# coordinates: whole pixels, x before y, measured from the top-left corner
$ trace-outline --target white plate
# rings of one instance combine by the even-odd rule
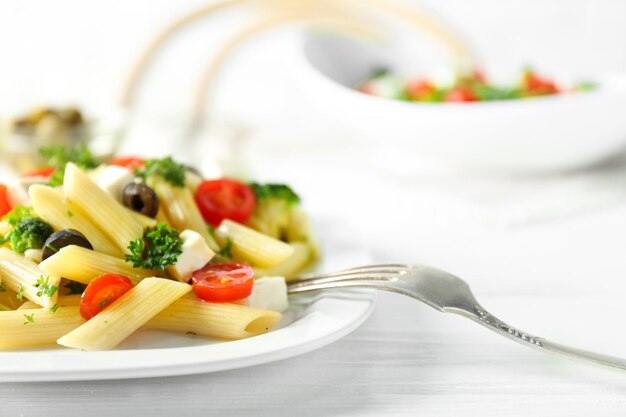
[[[319,348],[339,339],[357,328],[371,313],[374,303],[374,294],[364,291],[345,291],[295,297],[290,298],[291,304],[278,329],[264,335],[239,341],[223,341],[157,331],[146,331],[135,334],[114,351],[88,352],[62,348],[38,350],[0,352],[0,382],[23,381],[55,381],[117,379],[181,375],[220,371],[257,365],[296,356]],[[359,244],[353,231],[344,229],[339,223],[320,224],[320,235],[324,236],[326,257],[323,268],[333,269],[349,267],[368,262],[368,254]]]

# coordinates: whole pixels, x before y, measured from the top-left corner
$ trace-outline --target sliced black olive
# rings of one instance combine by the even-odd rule
[[[132,210],[153,218],[156,216],[159,208],[159,200],[154,190],[145,184],[137,183],[130,183],[125,186],[123,190],[123,201],[124,205]]]
[[[74,245],[93,250],[93,247],[84,235],[78,231],[73,229],[65,229],[54,233],[48,237],[44,244],[43,248],[42,261],[53,255],[63,248],[70,245]]]

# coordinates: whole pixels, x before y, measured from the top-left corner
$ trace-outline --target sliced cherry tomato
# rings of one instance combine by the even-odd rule
[[[122,275],[114,274],[106,274],[92,280],[88,285],[82,295],[80,305],[80,312],[83,318],[89,320],[100,312],[109,305],[133,288],[133,285],[129,278]]]
[[[37,169],[29,171],[28,171],[22,174],[22,177],[48,177],[52,175],[55,171],[57,169],[53,167],[44,167]]]
[[[128,168],[132,170],[136,168],[140,169],[145,167],[145,161],[141,158],[130,156],[122,156],[120,157],[115,157],[110,161],[110,165],[114,165]]]
[[[241,263],[230,262],[228,263],[210,264],[192,273],[192,279],[193,289],[199,299],[211,302],[229,302],[239,300],[248,297],[251,293],[254,280],[254,272],[251,266]]]
[[[253,190],[247,185],[236,180],[223,178],[223,179],[203,181],[198,187],[195,194],[195,200],[206,222],[215,227],[219,225],[223,219],[229,219],[241,223],[246,223],[252,214],[256,202],[256,198]]]
[[[8,199],[8,195],[7,188],[4,184],[0,184],[0,216],[4,216],[6,214],[11,210],[11,206]]]
[[[534,96],[556,94],[560,92],[560,90],[557,86],[556,83],[549,79],[542,77],[538,76],[535,72],[531,70],[527,70],[524,74],[522,81],[522,88],[527,95]]]
[[[478,101],[479,97],[470,89],[465,87],[458,87],[451,90],[446,94],[445,99],[446,102],[459,102],[457,103],[466,102],[471,102]]]
[[[422,101],[427,101],[431,100],[436,92],[436,88],[430,81],[422,79],[416,79],[411,81],[407,85],[407,94],[411,100]]]

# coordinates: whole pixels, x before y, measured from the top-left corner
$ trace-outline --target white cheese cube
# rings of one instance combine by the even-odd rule
[[[288,307],[287,287],[284,277],[263,277],[255,280],[252,292],[247,301],[249,306],[279,312],[285,311]]]
[[[115,166],[111,165],[99,170],[96,176],[95,180],[99,187],[121,203],[122,201],[122,192],[124,187],[133,181],[133,175],[131,171],[124,167]]]
[[[182,246],[182,253],[179,257],[175,265],[168,267],[167,271],[177,280],[183,282],[189,281],[193,272],[205,266],[213,258],[214,252],[208,246],[205,239],[197,232],[189,230],[185,230],[179,234],[183,241]]]

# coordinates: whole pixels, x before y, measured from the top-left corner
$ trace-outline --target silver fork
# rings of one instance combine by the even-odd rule
[[[408,296],[423,302],[441,312],[457,314],[470,319],[496,333],[529,347],[546,352],[550,352],[599,364],[626,370],[626,359],[583,350],[556,343],[527,333],[505,323],[490,313],[479,304],[465,281],[447,272],[426,266],[398,264],[386,264],[361,267],[333,273],[307,275],[288,286],[289,294],[318,290],[351,287],[369,288],[394,292]]]

